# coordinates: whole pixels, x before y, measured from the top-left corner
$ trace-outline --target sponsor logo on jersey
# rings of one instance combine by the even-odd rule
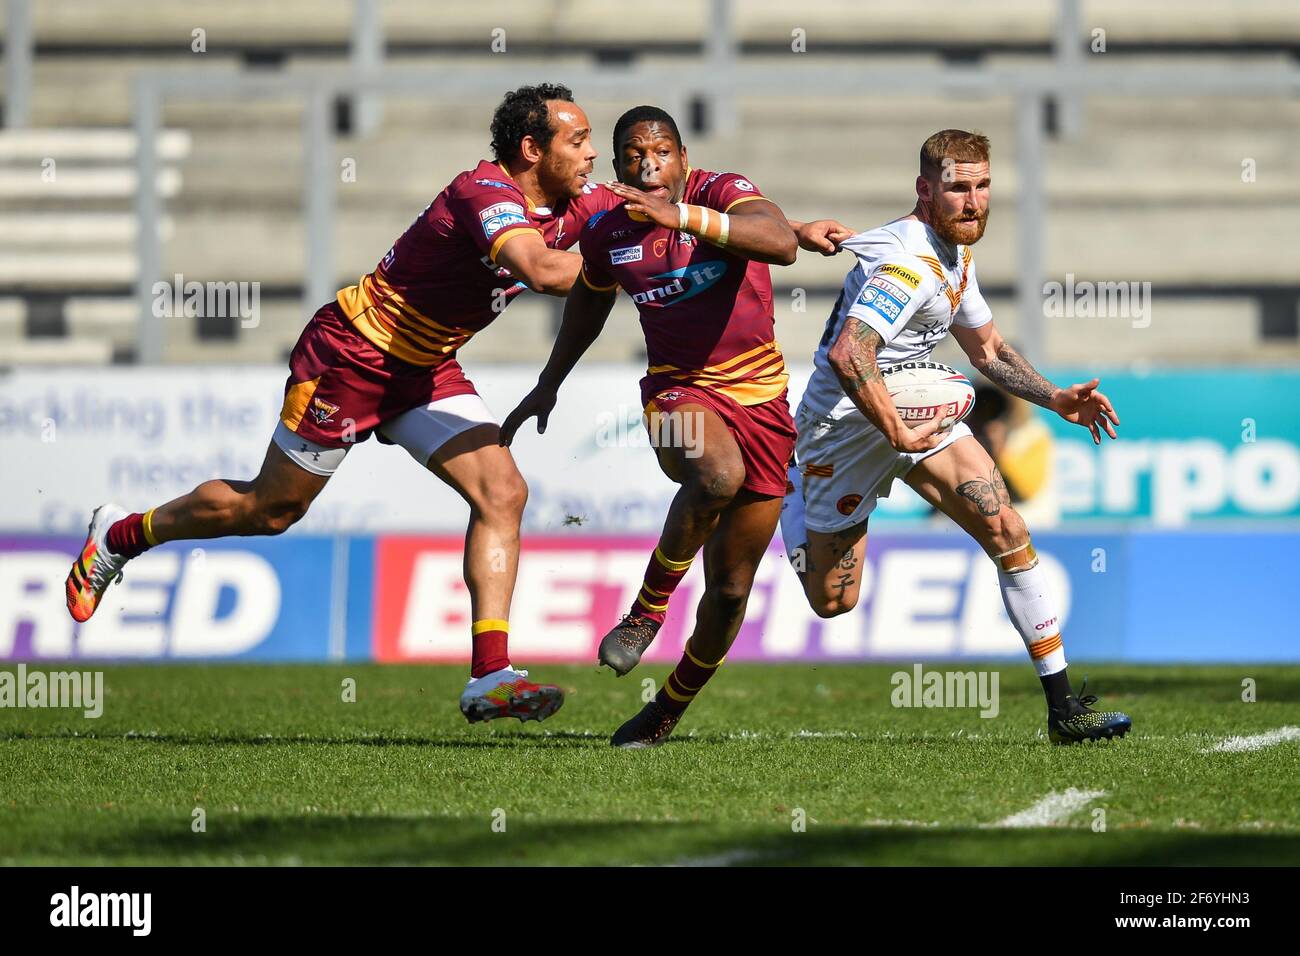
[[[313,397],[311,411],[318,424],[325,424],[331,422],[333,417],[339,410],[339,406],[324,401],[318,397]]]
[[[611,265],[616,265],[632,263],[641,261],[643,257],[643,247],[639,245],[618,248],[610,250],[610,259]]]
[[[875,275],[865,285],[881,290],[903,305],[910,301],[910,293],[897,283],[883,276]]]
[[[528,220],[523,207],[516,203],[510,202],[502,202],[490,206],[479,213],[486,236],[490,238],[504,228],[519,224],[527,224]]]
[[[864,287],[858,299],[858,304],[865,306],[883,317],[891,325],[900,315],[904,305],[887,293],[877,288]]]
[[[588,218],[587,225],[589,227],[594,226],[599,220],[605,216],[608,210],[599,210]],[[584,187],[585,190],[588,187]]]
[[[921,275],[903,266],[892,263],[887,263],[877,268],[877,273],[887,276],[895,276],[908,284],[911,288],[916,289],[921,284]]]
[[[510,188],[508,184],[497,180],[489,179],[476,179],[474,184],[485,186],[500,188]]]
[[[719,179],[722,173],[714,173],[706,179],[701,188],[706,188],[718,179]]]
[[[654,240],[652,247],[653,255],[657,257],[664,257],[666,253],[669,241],[669,237],[661,237]],[[678,232],[676,239],[677,245],[682,246],[686,246],[695,245],[695,237],[686,232]]]
[[[714,285],[726,273],[727,265],[724,261],[707,261],[696,263],[652,276],[652,280],[669,279],[668,283],[639,292],[633,293],[632,298],[638,305],[658,301],[666,305],[672,305],[691,298],[705,291]]]
[[[810,463],[805,465],[802,472],[805,477],[822,477],[829,478],[833,476],[834,470],[834,464],[816,464]]]
[[[668,390],[660,393],[655,396],[655,402],[666,402],[675,401],[681,398],[685,393],[678,390]]]
[[[852,515],[864,498],[861,494],[853,493],[844,496],[839,499],[836,505],[837,510],[842,514],[846,516]]]
[[[610,239],[615,240],[624,238],[632,234],[634,230],[629,228],[625,228],[612,231],[610,234]]]
[[[750,192],[755,191],[755,187],[747,180],[742,178],[734,180],[732,185],[736,188],[743,191]]]

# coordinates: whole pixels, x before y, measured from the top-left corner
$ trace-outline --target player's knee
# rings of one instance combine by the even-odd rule
[[[724,619],[733,619],[743,615],[752,586],[752,579],[735,579],[729,578],[714,583],[708,587],[709,594],[716,608]]]
[[[278,535],[283,533],[299,521],[307,512],[310,503],[296,498],[281,498],[266,502],[261,502],[251,516],[251,533],[265,535]]]
[[[692,500],[700,510],[717,511],[727,506],[739,492],[744,480],[743,467],[732,468],[722,467],[699,471],[686,482],[687,490]]]
[[[856,605],[858,598],[856,594],[847,594],[841,595],[809,595],[809,602],[815,614],[820,618],[827,619],[836,617],[852,611]]]
[[[516,471],[512,471],[495,478],[480,491],[474,503],[475,507],[487,518],[517,523],[521,518],[528,499],[528,489],[525,479]]]

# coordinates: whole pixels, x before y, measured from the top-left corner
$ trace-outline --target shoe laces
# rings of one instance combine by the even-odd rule
[[[1098,702],[1098,698],[1095,694],[1091,695],[1086,693],[1088,682],[1088,675],[1085,675],[1078,694],[1076,695],[1076,699],[1081,705],[1090,706]]]
[[[97,594],[102,592],[111,583],[120,583],[123,579],[124,574],[123,569],[125,562],[111,552],[105,547],[96,557],[89,578],[92,588]]]

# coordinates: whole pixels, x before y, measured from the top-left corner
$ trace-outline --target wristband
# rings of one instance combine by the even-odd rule
[[[679,229],[703,239],[719,246],[726,246],[729,238],[729,216],[707,207],[687,204],[683,202],[676,203],[679,210]]]

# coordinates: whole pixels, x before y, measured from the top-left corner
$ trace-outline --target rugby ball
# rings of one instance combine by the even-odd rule
[[[919,425],[941,414],[945,420],[943,429],[950,428],[969,414],[974,405],[975,391],[970,381],[960,372],[946,365],[929,361],[910,361],[881,369],[882,378],[903,422],[911,426]]]

